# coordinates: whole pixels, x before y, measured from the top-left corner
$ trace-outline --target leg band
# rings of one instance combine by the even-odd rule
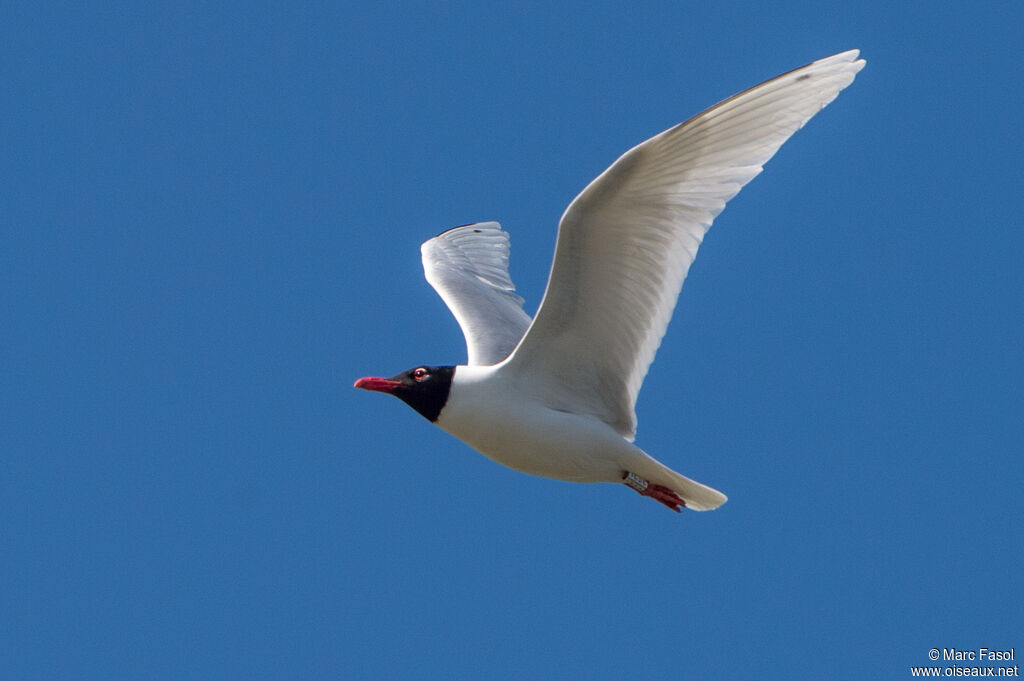
[[[650,484],[642,478],[631,472],[627,472],[623,482],[638,492],[645,492]]]

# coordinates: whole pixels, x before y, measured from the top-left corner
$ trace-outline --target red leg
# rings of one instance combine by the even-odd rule
[[[627,485],[637,491],[640,495],[652,498],[667,507],[676,512],[681,512],[681,508],[686,506],[685,501],[676,493],[672,490],[659,484],[651,483],[632,473],[627,473],[624,480]]]

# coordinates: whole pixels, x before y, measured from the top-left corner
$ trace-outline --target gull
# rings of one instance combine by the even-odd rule
[[[493,460],[517,471],[566,481],[621,483],[673,510],[712,510],[728,500],[724,493],[679,474],[634,445],[637,420],[633,405],[667,328],[689,268],[712,221],[794,132],[834,99],[866,64],[855,49],[813,62],[740,93],[630,149],[583,189],[561,216],[547,288],[533,320],[524,311],[508,271],[510,238],[497,222],[481,222],[453,228],[421,244],[424,275],[456,318],[465,336],[468,362],[457,366],[417,366],[390,378],[360,377],[354,387],[395,395],[437,426]]]

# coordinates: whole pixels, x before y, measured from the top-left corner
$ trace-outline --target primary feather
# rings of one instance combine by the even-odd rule
[[[458,321],[466,340],[469,365],[490,365],[504,360],[521,339],[531,319],[522,309],[523,299],[516,294],[508,272],[509,238],[497,222],[484,222],[452,228],[421,245],[422,262],[426,279],[442,298]]]
[[[757,175],[784,142],[845,88],[864,65],[855,49],[807,65],[742,92],[627,151],[573,200],[560,221],[555,254],[547,288],[533,323],[509,359],[507,368],[544,384],[543,398],[550,407],[596,416],[631,441],[636,430],[635,400],[671,317],[686,274],[712,221],[739,190]]]

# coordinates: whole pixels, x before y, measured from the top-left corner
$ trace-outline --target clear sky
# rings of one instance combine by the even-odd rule
[[[1022,539],[1024,464],[1024,224],[1021,219],[1022,4],[906,2],[568,2],[539,3],[6,3],[0,15],[0,674],[4,679],[903,679],[936,648],[1014,648],[1024,658]],[[618,485],[576,485],[525,476],[500,467],[435,428],[395,399],[352,389],[354,378],[466,358],[460,330],[421,275],[418,244],[444,229],[467,222],[498,219],[513,236],[511,273],[533,314],[546,280],[559,215],[579,190],[627,148],[740,90],[812,60],[857,46],[869,63],[851,87],[791,140],[717,220],[702,247],[638,403],[638,444],[680,471],[726,492],[731,500],[717,512],[674,514]]]

